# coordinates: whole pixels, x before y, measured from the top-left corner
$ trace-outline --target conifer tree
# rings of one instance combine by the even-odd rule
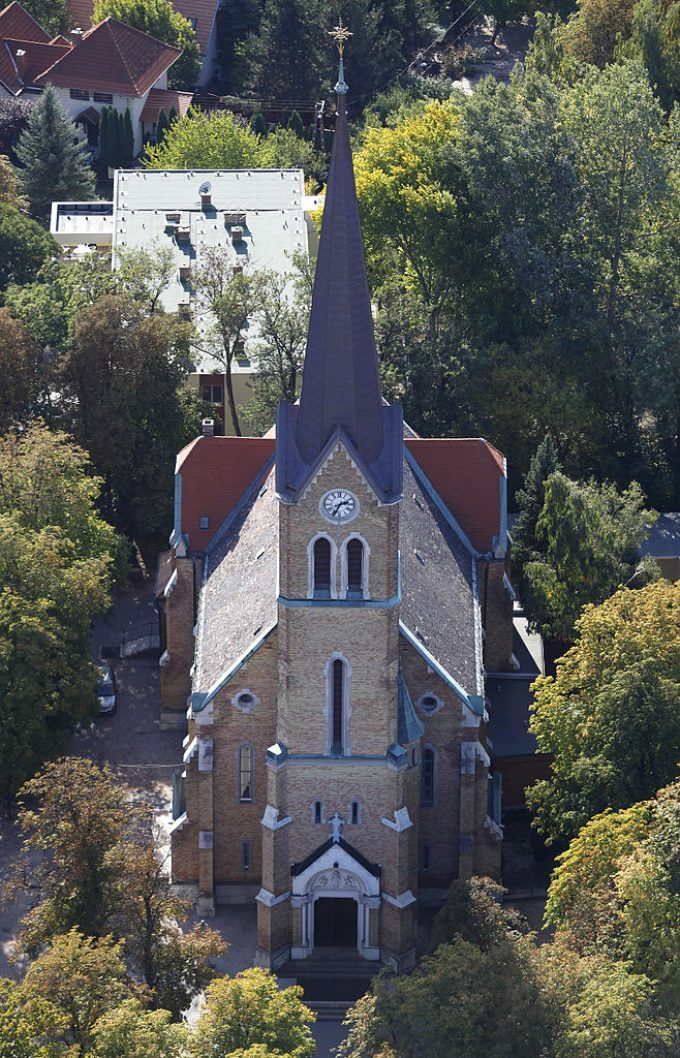
[[[171,127],[173,123],[178,117],[177,112],[173,105],[170,109],[168,119],[168,126]]]
[[[120,113],[113,106],[111,109],[111,141],[109,167],[113,169],[119,168],[122,148],[122,121]]]
[[[250,119],[250,126],[254,133],[265,138],[269,129],[265,118],[262,112],[258,111],[253,113]]]
[[[75,141],[75,128],[58,102],[52,87],[48,86],[32,111],[27,126],[17,145],[17,155],[23,167],[22,182],[30,202],[31,214],[45,222],[49,220],[51,203],[63,199],[89,199],[95,194],[94,177],[80,145]]]
[[[134,155],[134,136],[132,126],[131,115],[129,107],[125,109],[125,115],[121,117],[121,150],[120,165],[125,168],[131,168]]]
[[[519,515],[513,531],[513,565],[520,571],[538,549],[536,538],[536,524],[545,500],[545,483],[552,474],[562,469],[554,444],[550,436],[546,435],[533,456],[522,488],[517,491],[516,497],[519,509]]]
[[[108,106],[104,106],[100,112],[99,135],[99,156],[102,167],[106,170],[110,165],[111,139],[111,114],[112,108]]]
[[[155,136],[156,144],[160,144],[163,142],[169,126],[169,122],[165,110],[161,109],[158,115],[156,125]]]
[[[288,129],[292,130],[298,137],[303,138],[304,136],[304,125],[301,116],[297,110],[293,110],[290,115],[287,125]]]

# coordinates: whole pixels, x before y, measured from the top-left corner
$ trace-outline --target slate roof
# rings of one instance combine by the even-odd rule
[[[13,38],[25,41],[31,41],[43,43],[47,43],[51,40],[47,33],[17,1],[14,0],[0,12],[0,38]]]
[[[70,88],[78,88],[129,96],[143,96],[180,55],[180,50],[109,17],[85,33],[80,42],[36,79],[40,83]]]
[[[470,696],[478,693],[478,664],[475,625],[476,618],[473,589],[473,557],[438,508],[430,493],[421,485],[409,464],[404,461],[404,496],[400,510],[400,544],[402,587],[401,620],[423,645]]]
[[[680,512],[668,512],[661,515],[645,541],[641,544],[640,551],[641,555],[648,555],[658,558],[670,558],[680,556]]]
[[[206,692],[249,650],[258,642],[258,636],[271,628],[277,620],[278,547],[278,502],[274,488],[274,476],[272,470],[265,479],[258,477],[240,504],[234,509],[221,530],[217,533],[205,560],[204,579],[200,603],[193,688],[195,692]]]
[[[320,858],[335,845],[347,852],[353,859],[375,877],[380,877],[382,870],[381,864],[372,863],[349,842],[341,837],[336,841],[331,838],[319,846],[302,861],[291,865],[290,873],[295,878]]]

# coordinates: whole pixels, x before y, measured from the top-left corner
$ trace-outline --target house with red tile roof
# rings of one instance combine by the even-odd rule
[[[112,106],[122,113],[129,109],[132,121],[135,154],[140,151],[146,134],[151,132],[161,107],[168,112],[173,105],[178,114],[186,112],[191,100],[191,94],[171,92],[167,88],[167,72],[180,55],[180,50],[109,17],[85,32],[74,30],[69,41],[60,36],[52,39],[18,3],[14,1],[0,13],[0,95],[36,95],[48,85],[53,86],[60,102],[69,116],[82,127],[91,146],[97,147],[100,111],[105,105]]]
[[[172,5],[176,11],[185,17],[194,30],[201,52],[202,65],[199,86],[206,86],[215,75],[217,63],[216,17],[220,0],[172,0]],[[94,5],[93,0],[68,0],[67,8],[73,25],[85,31],[92,26],[93,10]]]

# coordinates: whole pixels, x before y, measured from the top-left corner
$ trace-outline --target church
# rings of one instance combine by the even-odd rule
[[[161,556],[156,590],[163,634],[160,670],[163,717],[189,716],[183,770],[176,778],[171,840],[173,881],[190,888],[203,915],[220,903],[257,903],[259,963],[273,969],[323,948],[354,948],[364,960],[381,961],[400,973],[414,967],[418,903],[442,901],[453,879],[500,874],[500,788],[490,764],[484,674],[512,667],[512,590],[506,575],[506,469],[504,457],[483,438],[422,440],[404,422],[400,405],[382,399],[340,64],[336,126],[314,287],[301,398],[278,409],[275,431],[263,438],[215,437],[210,423],[177,457],[174,524],[170,550]]]

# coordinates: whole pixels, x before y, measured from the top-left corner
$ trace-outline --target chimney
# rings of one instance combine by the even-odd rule
[[[205,192],[201,192],[201,206],[203,210],[211,208],[211,194],[210,190]]]
[[[26,53],[25,49],[18,48],[15,53],[15,61],[18,73],[21,79],[23,79],[27,64],[26,59]]]
[[[214,420],[211,418],[204,418],[202,421],[202,436],[207,437],[212,437],[214,434]]]
[[[77,46],[82,39],[83,32],[81,28],[76,28],[71,30],[70,37],[72,46]]]

